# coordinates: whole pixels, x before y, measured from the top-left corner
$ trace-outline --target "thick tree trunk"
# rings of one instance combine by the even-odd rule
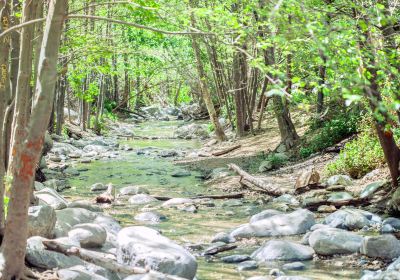
[[[53,96],[57,73],[57,64],[58,54],[62,30],[67,8],[67,0],[52,0],[50,3],[44,33],[39,63],[39,71],[37,92],[31,117],[28,126],[26,138],[16,147],[14,161],[13,165],[17,167],[12,172],[13,180],[4,237],[2,247],[3,254],[5,259],[5,265],[2,277],[3,280],[19,279],[23,276],[25,269],[25,255],[27,235],[28,209],[30,191],[29,191],[34,179],[36,165],[40,159],[44,138],[44,136],[50,116],[50,109],[53,102]]]

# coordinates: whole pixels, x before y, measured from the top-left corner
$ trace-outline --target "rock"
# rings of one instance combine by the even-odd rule
[[[101,226],[94,224],[86,223],[88,224],[79,224],[73,227],[68,233],[68,237],[72,240],[78,242],[84,248],[95,248],[102,247],[106,241],[107,235],[105,229]]]
[[[271,276],[275,277],[284,276],[285,274],[284,272],[280,270],[275,268],[276,269],[271,269],[270,273],[268,274]]]
[[[338,209],[333,205],[322,205],[318,207],[317,211],[320,213],[332,213],[336,211]]]
[[[93,202],[89,201],[81,200],[77,200],[79,201],[74,201],[68,204],[68,208],[81,208],[86,209],[92,212],[103,212],[103,209],[97,205],[93,204]]]
[[[104,191],[108,189],[108,185],[104,185],[103,183],[96,183],[92,185],[90,189],[93,192]]]
[[[363,190],[362,190],[360,194],[360,198],[363,199],[371,197],[375,192],[386,184],[386,181],[378,181],[371,183],[365,186]]]
[[[54,190],[50,188],[46,188],[39,191],[35,192],[35,196],[39,199],[39,203],[42,204],[51,206],[53,209],[58,210],[63,209],[67,207],[68,202],[62,197]]]
[[[46,185],[44,186],[55,190],[58,192],[61,192],[66,189],[71,188],[71,187],[67,181],[66,180],[62,180],[53,179],[46,181],[42,184]]]
[[[86,209],[80,208],[68,208],[56,211],[57,219],[55,229],[55,233],[56,237],[62,237],[67,236],[72,227],[79,224],[92,223],[97,224],[103,226],[106,231],[110,233],[117,234],[121,228],[118,222],[114,218],[107,216],[103,214],[92,212]]]
[[[381,232],[382,234],[395,233],[396,231],[390,224],[386,224],[381,227]]]
[[[238,271],[245,271],[254,270],[258,268],[258,265],[256,261],[245,261],[240,263],[239,263],[237,267]]]
[[[129,198],[129,200],[128,200],[130,204],[135,205],[149,204],[150,203],[156,202],[159,201],[155,198],[149,195],[145,194],[138,194]]]
[[[278,203],[284,203],[293,206],[298,206],[300,203],[293,195],[289,194],[284,194],[278,197],[273,199],[273,202]]]
[[[349,186],[353,184],[353,183],[350,177],[346,175],[335,175],[328,178],[327,183],[328,186],[337,185]]]
[[[164,221],[167,219],[166,216],[157,212],[142,212],[144,213],[137,214],[134,218],[135,220],[143,222],[147,222],[156,224],[157,223],[161,223],[159,222]]]
[[[268,218],[274,216],[274,215],[283,214],[281,211],[279,211],[272,209],[268,209],[254,215],[250,218],[250,223],[254,223],[254,222]]]
[[[317,254],[323,255],[346,254],[350,254],[359,252],[363,239],[363,237],[353,233],[344,230],[333,228],[321,228],[323,229],[318,229],[311,233],[309,238],[309,242],[310,246],[314,249]]]
[[[221,242],[228,243],[232,243],[236,241],[235,239],[230,236],[230,234],[223,232],[219,232],[221,233],[217,233],[213,238],[211,242],[214,243]]]
[[[84,147],[83,150],[86,153],[95,152],[98,156],[98,154],[102,154],[106,153],[109,149],[107,147],[100,145],[88,145]]]
[[[149,194],[149,192],[145,187],[141,186],[129,186],[127,187],[121,188],[119,192],[121,196],[127,196],[139,194]]]
[[[183,171],[179,171],[172,173],[174,174],[171,174],[172,177],[176,177],[178,178],[191,176],[191,173],[189,171],[181,170]]]
[[[263,237],[274,236],[281,236],[302,234],[306,232],[315,224],[314,215],[313,213],[304,209],[300,209],[288,214],[280,214],[264,219],[251,223],[242,225],[235,229],[230,233],[233,238]]]
[[[53,208],[47,205],[43,205],[41,206],[35,206],[29,207],[28,216],[28,237],[35,236],[39,236],[47,238],[52,238],[54,234],[54,229],[56,222],[56,214]]]
[[[57,271],[60,280],[105,280],[109,279],[86,270],[85,267],[80,265],[81,266],[76,266],[66,269],[61,269]]]
[[[353,199],[353,197],[350,193],[346,192],[336,192],[331,194],[330,193],[328,200],[326,201],[330,202],[334,202],[347,201]]]
[[[177,151],[173,150],[163,150],[165,151],[161,151],[159,155],[161,155],[159,156],[165,158],[170,157],[174,157],[178,156],[178,155]]]
[[[57,268],[61,269],[83,264],[83,261],[77,257],[73,256],[70,257],[63,254],[52,251],[45,250],[45,246],[41,242],[46,239],[36,236],[30,238],[27,240],[26,261],[34,267],[44,269],[52,269]]]
[[[222,204],[221,206],[224,207],[236,207],[244,205],[242,204],[244,203],[240,200],[236,199],[228,199],[230,200],[225,200]]]
[[[302,173],[297,179],[295,185],[295,190],[297,190],[305,188],[309,186],[318,185],[320,180],[320,175],[315,169],[315,168],[310,169],[312,170],[307,170]]]
[[[157,271],[190,279],[195,277],[197,269],[197,264],[195,258],[186,250],[169,239],[163,236],[155,230],[145,227],[139,226],[123,228],[118,234],[117,241],[118,241],[117,260],[120,263],[135,266],[148,267]]]
[[[305,245],[309,245],[309,238],[312,232],[310,231],[311,232],[307,232],[302,238],[300,242],[300,244]]]
[[[305,268],[305,264],[301,262],[294,262],[292,263],[288,263],[283,265],[282,268],[284,270],[304,270]]]
[[[35,181],[34,184],[34,190],[37,191],[38,191],[42,190],[46,187],[40,182]]]
[[[364,238],[360,251],[363,254],[369,257],[378,258],[388,259],[392,259],[396,258],[400,256],[400,241],[397,240],[397,238],[389,234],[378,236],[368,236]]]
[[[181,211],[192,213],[197,213],[197,207],[195,205],[191,204],[184,204],[182,205],[177,205],[176,208]]]
[[[54,142],[53,149],[52,147],[51,152],[57,155],[63,155],[65,156],[72,153],[80,153],[81,151],[77,148],[73,146],[70,144],[58,142]]]
[[[184,139],[193,139],[197,138],[204,139],[209,138],[209,134],[206,125],[201,125],[196,123],[192,123],[187,125],[179,127],[175,132],[174,134],[177,138]]]
[[[225,263],[240,263],[245,261],[250,260],[250,256],[248,255],[229,255],[231,256],[226,256],[221,258],[221,260]]]
[[[394,231],[399,231],[400,229],[400,219],[391,217],[390,217],[386,219],[385,219],[382,224],[382,226],[387,226],[387,225],[391,227]]]
[[[312,259],[315,252],[311,247],[299,244],[294,242],[281,240],[272,240],[269,241],[251,255],[251,257],[261,262],[274,261],[295,261],[308,260]]]
[[[189,198],[172,198],[172,199],[165,201],[162,205],[162,207],[175,207],[179,205],[186,204],[194,204],[194,200],[193,200]]]
[[[363,227],[381,223],[381,218],[373,213],[359,209],[353,208],[343,208],[333,213],[326,217],[325,223],[331,227],[353,230],[362,229]]]
[[[272,279],[271,277],[263,276],[254,276],[246,279],[247,280],[272,280]]]

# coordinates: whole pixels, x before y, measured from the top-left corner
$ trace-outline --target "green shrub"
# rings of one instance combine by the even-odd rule
[[[310,129],[306,133],[304,137],[305,140],[302,144],[299,149],[299,155],[301,158],[305,158],[315,153],[323,150],[331,146],[352,135],[357,132],[357,125],[361,118],[360,114],[348,113],[345,112],[336,116],[332,119],[321,123],[322,122],[313,121],[310,125]]]
[[[327,175],[342,174],[347,174],[354,178],[359,178],[361,177],[385,163],[384,154],[375,131],[374,126],[371,119],[364,119],[360,127],[360,132],[356,139],[353,140],[346,144],[344,148],[340,153],[338,158],[333,162],[327,165],[325,169]],[[397,133],[399,132],[395,131],[395,137],[398,139]]]

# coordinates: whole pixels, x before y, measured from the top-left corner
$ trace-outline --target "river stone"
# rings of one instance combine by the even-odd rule
[[[157,271],[190,279],[195,277],[197,269],[197,264],[195,258],[185,249],[162,235],[156,230],[141,226],[134,226],[122,229],[118,234],[117,240],[118,242],[117,257],[117,261],[122,264],[134,266],[148,267]]]
[[[258,265],[256,261],[246,261],[239,263],[237,266],[238,271],[245,271],[254,270],[258,268]]]
[[[67,256],[63,254],[57,252],[45,250],[45,248],[42,242],[44,238],[37,236],[29,238],[27,241],[26,261],[34,267],[45,269],[45,270],[50,269],[59,268],[59,269],[71,267],[77,265],[82,265],[84,262],[77,257],[73,256]]]
[[[246,279],[247,280],[271,280],[274,279],[269,276],[254,276]]]
[[[361,191],[360,196],[361,199],[368,198],[372,196],[379,188],[383,187],[386,183],[386,181],[378,181],[369,184],[365,186],[363,190]]]
[[[382,224],[382,226],[384,226],[388,225],[395,231],[399,231],[400,229],[400,219],[391,217],[390,217],[386,219],[385,219]]]
[[[106,240],[107,234],[104,228],[98,225],[94,224],[86,223],[88,224],[79,224],[75,226],[68,232],[68,236],[70,239],[80,243],[81,247],[86,248],[95,248],[102,247]]]
[[[81,208],[86,209],[92,212],[103,212],[103,209],[97,205],[93,204],[91,201],[81,200],[77,200],[79,201],[74,201],[68,204],[68,208]]]
[[[50,188],[46,188],[39,191],[35,192],[35,196],[39,199],[39,204],[44,205],[48,205],[54,209],[57,210],[63,209],[67,207],[68,202],[54,190]]]
[[[249,255],[229,255],[231,256],[226,256],[221,258],[221,260],[225,263],[238,263],[243,262],[251,259]]]
[[[230,199],[223,201],[223,202],[221,206],[224,207],[236,207],[243,206],[243,202],[241,200],[237,199]]]
[[[134,218],[135,220],[143,222],[158,223],[162,222],[160,221],[164,221],[167,219],[166,216],[160,213],[156,212],[142,212],[144,213],[137,214]]]
[[[335,175],[328,178],[327,183],[328,186],[338,185],[349,186],[353,184],[353,183],[350,177],[346,175]]]
[[[297,190],[305,188],[309,186],[311,186],[319,184],[320,178],[320,174],[314,169],[316,168],[312,168],[312,169],[304,171],[296,180],[295,186],[295,190]]]
[[[375,224],[381,224],[381,218],[373,213],[364,210],[353,208],[345,208],[337,211],[333,213],[326,217],[325,223],[331,227],[353,230],[361,229],[365,227],[365,226],[369,226]]]
[[[288,263],[283,265],[282,268],[284,270],[304,270],[306,268],[304,263],[300,262],[294,262],[292,263]]]
[[[35,191],[39,191],[44,189],[46,188],[43,183],[36,181],[34,183],[34,189]]]
[[[133,205],[138,205],[147,204],[158,201],[157,199],[149,195],[145,194],[136,194],[138,195],[134,195],[129,198],[129,203]]]
[[[57,192],[61,192],[66,189],[71,188],[71,187],[67,181],[65,180],[51,179],[47,181],[46,180],[43,184],[47,187],[56,190]]]
[[[284,276],[285,274],[284,272],[276,268],[272,269],[271,269],[269,273],[269,275],[275,277]]]
[[[55,142],[54,141],[53,147],[51,150],[51,152],[57,155],[63,155],[65,156],[72,153],[80,153],[80,150],[72,145],[67,143]]]
[[[60,280],[108,280],[108,278],[92,273],[86,270],[84,266],[76,266],[69,268],[65,269],[61,269],[57,271],[57,275],[58,275]]]
[[[276,280],[311,280],[311,279],[306,277],[300,276],[281,276],[275,279]]]
[[[189,198],[172,198],[172,199],[165,201],[162,205],[162,207],[175,207],[182,204],[194,204],[194,200],[193,200]]]
[[[251,257],[261,262],[274,261],[296,261],[307,260],[312,259],[315,252],[311,247],[302,245],[294,242],[281,240],[272,240],[269,241],[251,255]]]
[[[282,212],[274,209],[268,209],[254,215],[250,218],[250,223],[254,223],[254,222],[268,218],[274,216],[274,215],[283,214]]]
[[[346,254],[358,253],[362,244],[363,238],[357,234],[340,229],[332,228],[321,228],[323,229],[318,229],[313,232],[312,233],[309,238],[309,242],[310,246],[314,249],[317,254],[323,255]]]
[[[305,233],[315,224],[314,213],[304,209],[300,209],[288,214],[280,214],[272,216],[268,218],[251,223],[242,225],[235,229],[231,232],[231,236],[234,238],[265,237],[272,236],[279,236],[296,235]]]
[[[47,238],[52,238],[54,234],[54,229],[56,222],[56,215],[55,210],[51,207],[47,205],[43,205],[39,206],[33,206],[29,207],[28,214],[28,237],[35,236],[39,236]]]
[[[127,196],[139,194],[149,194],[149,191],[145,188],[142,186],[129,186],[127,187],[121,188],[119,192],[121,196]]]
[[[318,207],[317,212],[322,213],[332,213],[336,211],[338,209],[333,205],[322,205]]]
[[[92,192],[104,191],[108,189],[108,185],[104,185],[103,183],[96,183],[92,185],[90,189],[91,189]]]
[[[235,239],[231,237],[229,233],[221,232],[219,233],[217,233],[213,238],[211,242],[214,243],[221,242],[228,243],[232,243],[236,241]]]
[[[400,256],[400,241],[397,240],[397,238],[389,234],[378,236],[368,236],[364,238],[360,251],[363,254],[369,257],[378,258],[388,259],[392,259],[396,258]]]
[[[121,228],[119,224],[113,217],[107,216],[103,214],[92,212],[86,209],[80,208],[68,208],[56,211],[57,219],[55,229],[55,233],[56,237],[62,237],[67,236],[72,227],[79,224],[92,223],[97,224],[103,227],[106,231],[110,233],[117,234]]]
[[[336,202],[345,201],[353,199],[353,197],[350,193],[346,192],[336,192],[331,194],[330,193],[328,200],[326,201],[331,202]]]
[[[278,197],[273,199],[273,202],[278,203],[284,203],[293,206],[297,206],[301,203],[292,195],[290,194],[284,194]]]

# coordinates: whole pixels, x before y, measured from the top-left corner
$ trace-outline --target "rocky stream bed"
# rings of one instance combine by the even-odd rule
[[[206,184],[200,172],[174,163],[200,148],[204,131],[189,137],[172,138],[186,129],[181,121],[153,121],[140,124],[125,124],[111,132],[108,137],[94,137],[78,140],[55,137],[53,147],[42,164],[47,182],[35,184],[36,194],[40,205],[30,208],[30,236],[27,249],[27,264],[41,271],[54,270],[60,279],[173,279],[166,275],[174,275],[189,279],[249,279],[254,280],[283,279],[400,279],[400,244],[394,234],[400,229],[400,219],[383,217],[370,212],[352,207],[315,212],[303,209],[295,196],[286,195],[267,201],[260,196],[221,200],[195,197],[199,195],[213,195],[224,194]],[[165,274],[127,275],[82,260],[76,256],[68,256],[45,248],[42,242],[45,238],[50,238],[67,247],[84,248],[120,264],[148,268]],[[109,184],[113,184],[116,200],[111,204],[95,204],[95,197],[109,188]],[[218,168],[211,173],[211,177],[233,175],[225,168]],[[346,177],[338,176],[329,185],[345,185],[349,183]],[[338,192],[333,199],[339,199],[346,194]],[[200,130],[201,124],[192,124]]]

